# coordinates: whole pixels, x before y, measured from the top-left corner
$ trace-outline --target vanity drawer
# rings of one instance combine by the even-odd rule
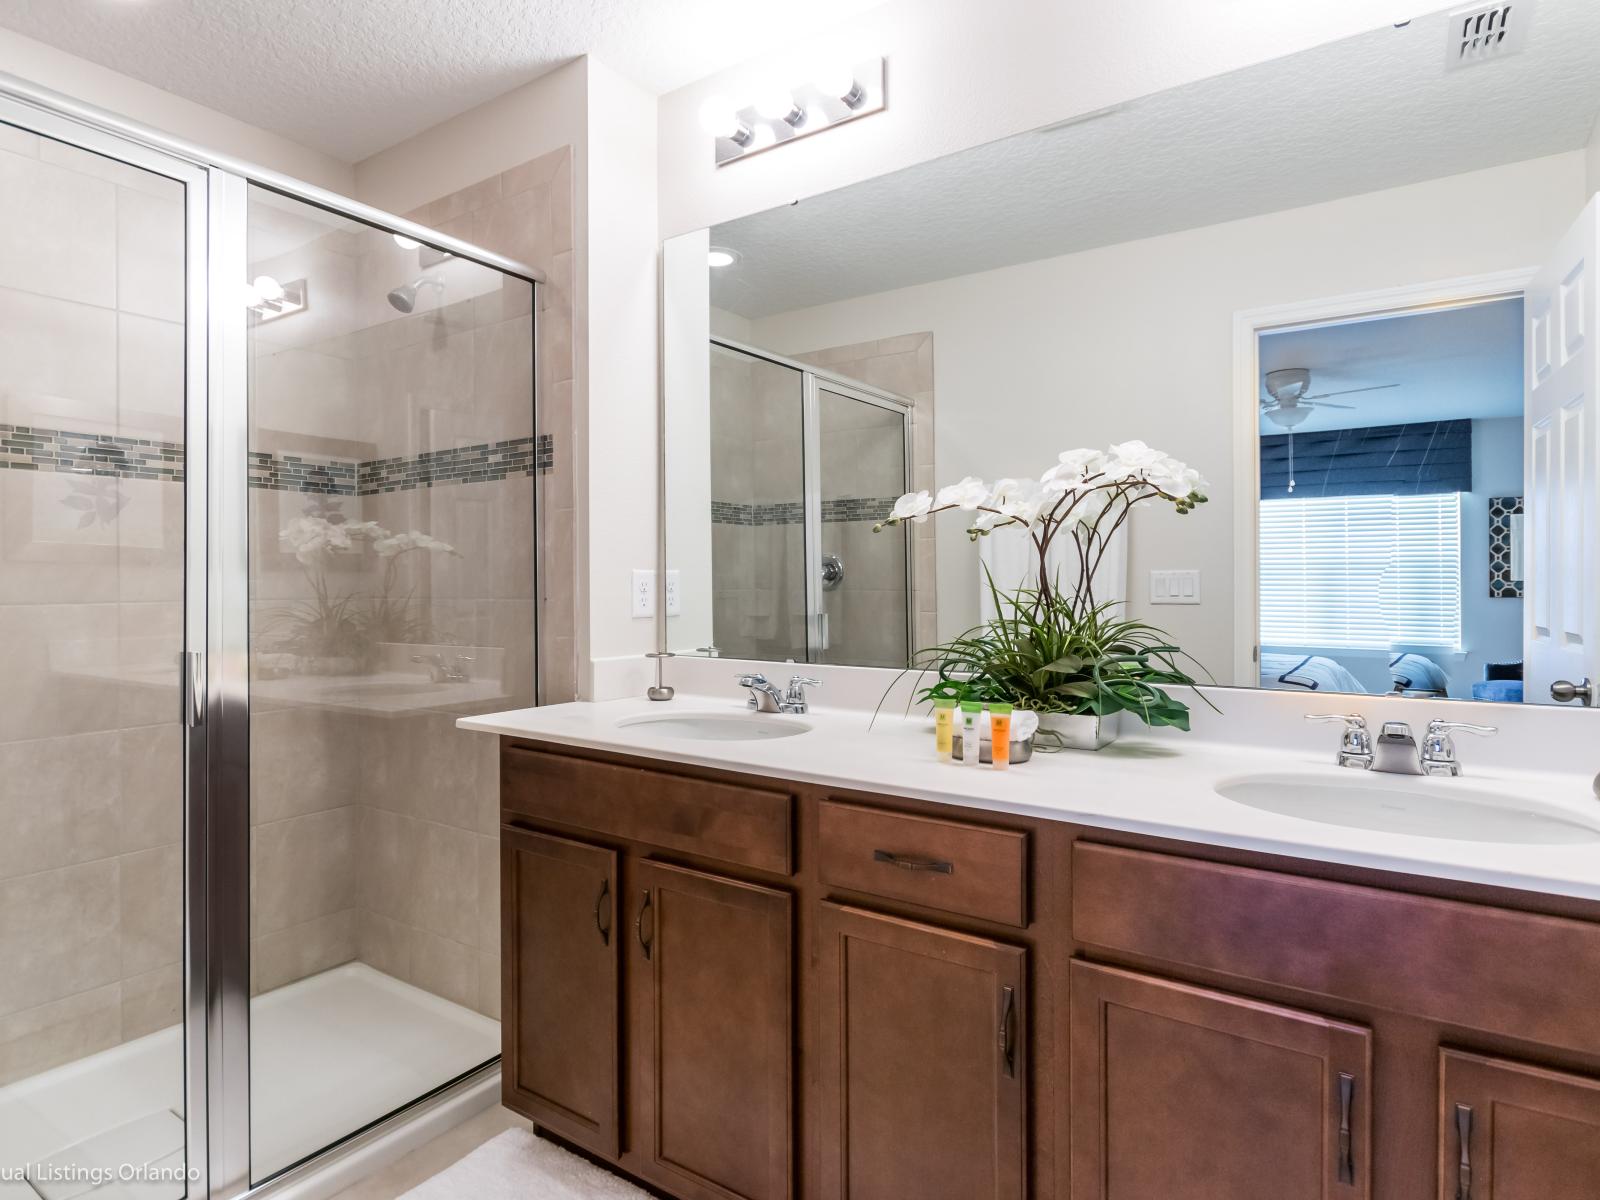
[[[792,874],[792,793],[703,780],[635,767],[575,758],[507,745],[501,759],[501,802],[504,812],[638,842],[699,857],[782,874]]]
[[[1028,924],[1027,893],[1027,833],[870,808],[836,801],[819,802],[819,874],[825,885],[902,901],[945,912],[1018,927]]]
[[[1072,927],[1076,941],[1105,949],[1430,1018],[1438,1022],[1594,1053],[1600,1052],[1600,1011],[1591,989],[1572,982],[1600,978],[1600,923],[1544,915],[1079,841],[1072,859]]]

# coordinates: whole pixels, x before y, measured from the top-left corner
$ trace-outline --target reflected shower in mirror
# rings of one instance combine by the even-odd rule
[[[1595,560],[1600,433],[1590,408],[1600,377],[1593,257],[1600,238],[1600,8],[1583,0],[1549,0],[1512,18],[1522,23],[1506,50],[1462,64],[1442,12],[1117,106],[668,240],[663,249],[667,568],[678,573],[682,612],[667,619],[669,650],[890,667],[985,620],[985,568],[1005,570],[1001,537],[970,538],[958,514],[872,533],[899,470],[906,491],[1044,473],[1062,450],[1144,440],[1201,470],[1210,502],[1180,522],[1139,510],[1096,584],[1132,617],[1163,629],[1219,684],[1533,703],[1584,702],[1583,680],[1600,674],[1600,581]],[[717,381],[732,356],[790,372],[786,441],[751,433],[748,454],[729,451],[724,432],[773,421],[776,400]],[[727,524],[743,506],[794,519],[781,530]],[[830,395],[873,397],[876,410],[847,406],[830,432]]]

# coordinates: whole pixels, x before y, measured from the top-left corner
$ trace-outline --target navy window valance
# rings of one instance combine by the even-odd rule
[[[1289,492],[1289,438],[1287,434],[1263,435],[1260,441],[1261,499],[1387,495],[1416,495],[1472,491],[1472,421],[1457,420],[1322,431],[1297,431],[1294,436],[1294,492]]]

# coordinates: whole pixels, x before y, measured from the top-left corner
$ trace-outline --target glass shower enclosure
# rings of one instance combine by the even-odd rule
[[[0,76],[0,638],[11,668],[0,711],[0,1165],[27,1165],[27,1180],[0,1179],[0,1196],[76,1195],[90,1172],[111,1170],[140,1197],[235,1196],[269,1183],[432,1096],[489,1086],[499,1047],[497,768],[493,740],[453,729],[458,715],[535,704],[535,271],[478,247],[171,139]]]
[[[714,337],[710,346],[709,430],[712,622],[712,646],[695,649],[733,658],[905,668],[911,650],[912,620],[911,566],[907,528],[872,530],[910,485],[913,406],[910,400],[798,361]]]

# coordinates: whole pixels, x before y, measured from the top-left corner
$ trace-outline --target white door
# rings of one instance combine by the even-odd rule
[[[1600,385],[1600,314],[1595,257],[1600,243],[1600,197],[1595,197],[1561,241],[1526,293],[1525,316],[1527,379],[1525,409],[1526,549],[1524,615],[1526,701],[1547,703],[1556,697],[1593,705],[1593,698],[1569,693],[1561,684],[1580,685],[1600,675],[1600,599],[1596,592],[1597,471],[1600,467],[1600,432],[1597,428],[1596,393]]]

